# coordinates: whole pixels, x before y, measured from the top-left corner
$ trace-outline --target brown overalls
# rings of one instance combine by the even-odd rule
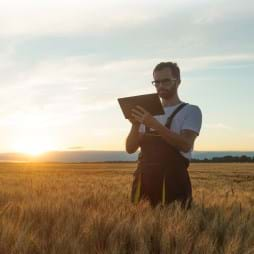
[[[131,196],[131,201],[135,204],[142,199],[148,199],[153,207],[160,203],[163,205],[171,203],[176,200],[180,201],[182,208],[190,208],[192,199],[192,190],[189,175],[187,169],[189,165],[189,160],[182,156],[179,151],[166,142],[156,131],[152,131],[147,127],[140,145],[141,149],[141,153],[139,155],[137,168],[134,174]],[[183,103],[179,106],[178,106],[168,119],[165,126],[170,129],[171,123],[173,118],[187,103]]]

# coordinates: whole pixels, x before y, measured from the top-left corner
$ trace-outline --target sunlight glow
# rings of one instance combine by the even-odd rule
[[[23,112],[13,117],[13,124],[19,128],[15,128],[15,133],[13,136],[13,141],[11,146],[11,150],[15,152],[28,154],[30,155],[37,156],[48,151],[56,149],[55,140],[48,125],[50,121],[47,117],[40,112],[27,112],[25,113]]]
[[[26,137],[19,139],[13,146],[13,151],[23,153],[35,156],[42,154],[52,149],[53,148],[49,141],[44,137],[40,137],[26,136]]]

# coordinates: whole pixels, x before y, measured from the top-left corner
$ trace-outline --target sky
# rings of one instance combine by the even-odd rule
[[[233,150],[241,151],[254,150],[254,120],[253,116],[254,98],[254,1],[220,0],[209,1],[203,0],[139,1],[127,0],[88,1],[68,0],[54,1],[22,0],[0,1],[0,152],[24,152],[37,153],[49,150],[124,150],[126,137],[131,127],[130,121],[124,119],[116,98],[156,92],[151,84],[153,67],[161,61],[174,61],[180,66],[182,83],[179,88],[179,95],[182,100],[200,107],[203,118],[201,131],[194,148],[198,151]]]

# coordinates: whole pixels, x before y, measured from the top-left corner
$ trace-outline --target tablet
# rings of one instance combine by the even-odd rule
[[[132,118],[132,112],[133,111],[130,111],[138,105],[142,107],[146,110],[152,115],[160,115],[165,113],[163,108],[159,97],[157,93],[152,93],[154,94],[149,94],[134,96],[121,98],[117,98],[125,118],[128,119],[128,118]]]

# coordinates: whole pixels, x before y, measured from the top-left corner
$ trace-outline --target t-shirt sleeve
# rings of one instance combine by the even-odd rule
[[[202,113],[199,107],[194,105],[191,105],[189,108],[185,118],[181,129],[184,130],[191,130],[197,133],[198,136],[199,134],[201,129],[202,121]]]

